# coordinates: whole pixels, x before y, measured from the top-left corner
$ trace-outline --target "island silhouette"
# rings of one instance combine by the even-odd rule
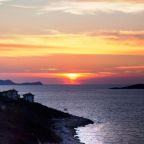
[[[123,87],[115,87],[109,89],[144,89],[144,84],[133,84],[135,85],[131,85]]]
[[[21,83],[17,83],[11,80],[0,80],[0,85],[43,85],[43,83],[38,81],[36,82],[27,82]]]

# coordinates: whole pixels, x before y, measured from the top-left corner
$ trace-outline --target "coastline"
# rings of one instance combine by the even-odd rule
[[[4,97],[0,97],[0,128],[0,143],[9,144],[80,144],[79,140],[73,136],[76,134],[76,133],[74,129],[75,128],[86,125],[94,122],[91,122],[93,121],[83,118],[79,117],[50,108],[49,108],[38,103],[31,103],[20,100],[15,101]]]
[[[61,140],[60,144],[83,144],[81,143],[80,143],[79,139],[74,135],[76,135],[76,131],[75,128],[81,127],[86,125],[89,124],[90,124],[86,119],[78,117],[72,116],[71,117],[63,119],[54,119],[54,130],[57,135],[58,135],[62,138],[62,142]]]

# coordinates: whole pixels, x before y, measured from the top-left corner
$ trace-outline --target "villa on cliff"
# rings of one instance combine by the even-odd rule
[[[0,93],[1,96],[4,96],[14,100],[18,100],[20,97],[21,96],[17,93],[19,92],[14,89],[10,89],[12,90],[9,90],[1,92]]]
[[[23,98],[25,101],[34,102],[34,95],[31,93],[26,93],[28,94],[24,94],[23,97]]]
[[[14,89],[9,90],[0,92],[0,96],[2,96],[15,100],[22,99],[26,101],[30,102],[34,102],[34,95],[31,93],[27,93],[22,96],[22,98],[21,97],[18,93],[18,91]]]

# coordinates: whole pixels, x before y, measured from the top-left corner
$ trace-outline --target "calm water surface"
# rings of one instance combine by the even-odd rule
[[[58,109],[64,111],[65,108],[67,108],[69,113],[87,118],[88,118],[94,121],[94,124],[83,127],[77,129],[77,133],[79,137],[80,141],[86,144],[144,144],[144,90],[117,90],[103,89],[99,89],[95,86],[64,86],[57,86],[0,86],[0,89],[3,90],[14,88],[18,90],[22,94],[26,92],[33,92],[36,96],[35,101],[39,102],[47,106]]]

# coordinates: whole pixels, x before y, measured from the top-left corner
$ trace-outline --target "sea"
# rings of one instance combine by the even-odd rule
[[[91,124],[84,127],[80,127],[76,129],[77,136],[82,143],[87,144],[144,144],[144,90],[136,90],[114,89],[109,89],[109,86],[105,87],[94,85],[45,85],[43,86],[0,86],[0,90],[6,90],[14,88],[14,89],[18,90],[21,95],[28,92],[32,92],[35,96],[35,101],[47,106],[63,111],[67,110],[68,113],[82,117],[90,119],[95,123]]]

